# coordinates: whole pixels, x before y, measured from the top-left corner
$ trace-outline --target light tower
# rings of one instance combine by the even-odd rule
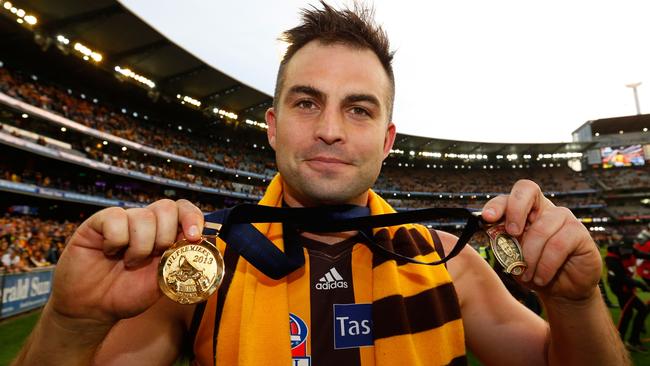
[[[638,97],[637,89],[642,83],[643,82],[638,82],[636,83],[627,84],[626,87],[634,89],[633,90],[637,114],[637,115],[641,115],[640,108]]]

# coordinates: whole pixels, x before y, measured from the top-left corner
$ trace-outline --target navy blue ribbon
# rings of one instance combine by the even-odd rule
[[[299,232],[339,232],[357,230],[364,239],[364,243],[392,259],[400,260],[423,265],[437,265],[445,263],[459,253],[475,232],[483,227],[480,216],[475,215],[469,210],[461,208],[432,208],[377,215],[370,215],[370,210],[366,207],[347,205],[312,208],[296,208],[274,207],[249,204],[242,204],[207,214],[204,221],[223,224],[219,231],[207,228],[203,230],[205,235],[217,234],[226,244],[267,276],[274,279],[281,279],[305,264],[303,249],[299,242]],[[373,241],[372,228],[392,226],[450,217],[467,219],[467,223],[456,244],[447,256],[437,261],[423,262],[393,252]],[[283,223],[284,253],[279,249],[263,234],[254,227],[251,223]]]

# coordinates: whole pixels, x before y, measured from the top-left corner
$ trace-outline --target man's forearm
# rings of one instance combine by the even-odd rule
[[[110,325],[99,325],[93,320],[80,320],[70,321],[46,306],[39,321],[17,357],[12,364],[13,366],[26,365],[87,365],[91,364],[96,350],[111,329]]]
[[[631,365],[629,356],[612,321],[611,316],[602,299],[597,286],[589,299],[580,302],[557,300],[544,301],[551,330],[548,352],[548,363],[552,365]]]

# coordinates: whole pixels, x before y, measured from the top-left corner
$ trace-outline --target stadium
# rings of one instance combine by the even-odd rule
[[[265,112],[273,104],[273,98],[204,63],[172,42],[115,1],[84,2],[73,0],[52,3],[25,0],[17,3],[0,0],[0,153],[0,205],[2,270],[1,275],[0,364],[7,364],[15,357],[46,303],[56,262],[76,226],[103,207],[144,207],[158,199],[188,199],[206,213],[241,203],[257,203],[276,172],[274,153],[267,142]],[[374,189],[400,212],[429,207],[460,207],[479,209],[490,199],[507,192],[518,179],[537,181],[547,198],[559,206],[568,207],[590,232],[605,256],[607,246],[616,241],[613,232],[632,242],[650,223],[650,113],[577,122],[572,142],[523,144],[459,141],[399,134]],[[425,222],[428,227],[459,234],[464,223],[448,219]],[[606,289],[614,322],[618,321],[620,310],[615,297]],[[631,353],[635,364],[650,364],[650,356],[640,352]],[[648,293],[639,294],[644,301],[650,300]]]

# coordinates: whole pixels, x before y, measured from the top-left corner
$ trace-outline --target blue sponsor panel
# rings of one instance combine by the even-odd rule
[[[46,302],[51,292],[52,286],[53,268],[41,270],[32,272],[16,274],[7,274],[0,277],[0,283],[2,283],[0,309],[0,318],[3,318],[14,315],[43,306]]]
[[[374,343],[372,329],[372,304],[334,304],[334,349],[356,348],[367,346],[372,346]]]

